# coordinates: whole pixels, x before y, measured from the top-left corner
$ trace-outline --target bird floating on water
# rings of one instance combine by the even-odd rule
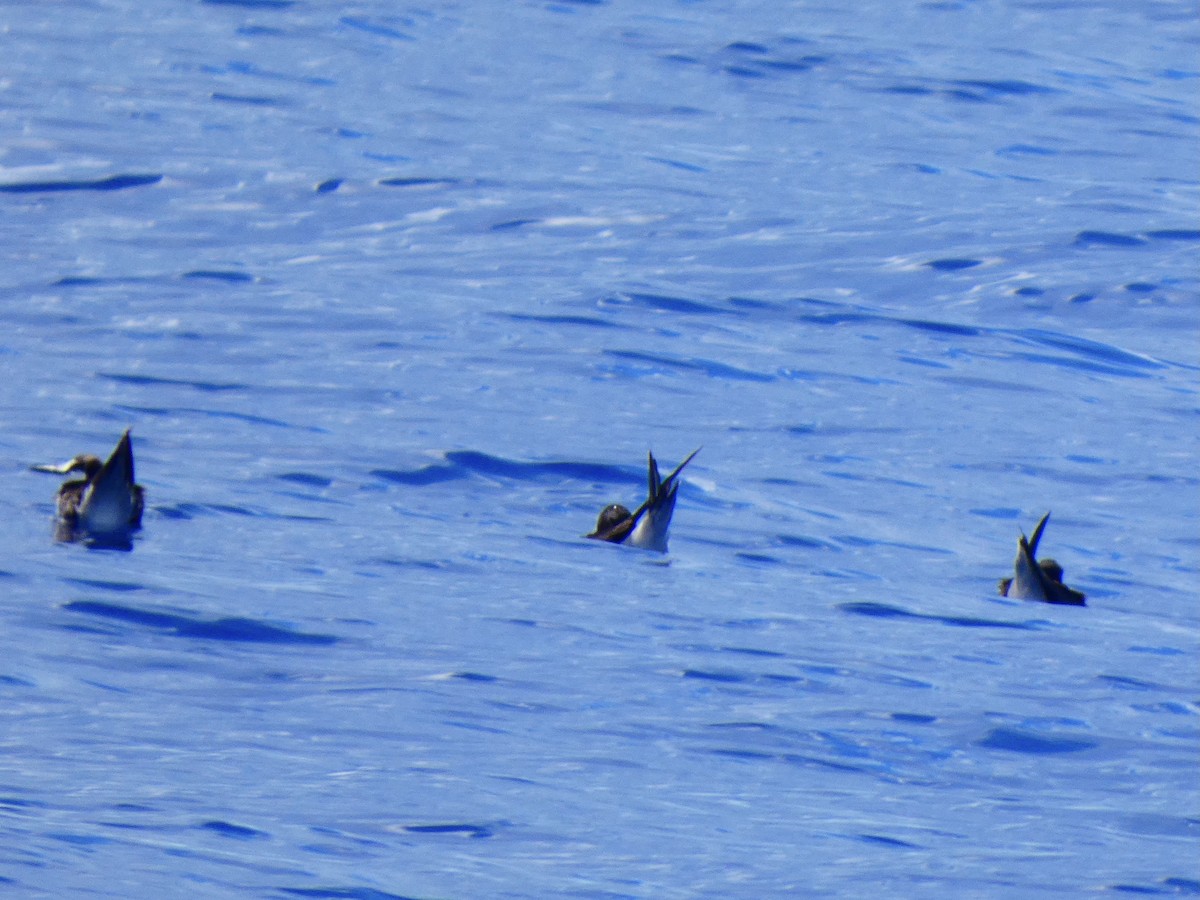
[[[60,465],[34,465],[32,470],[59,474],[82,473],[83,477],[64,482],[56,496],[59,525],[57,535],[60,540],[73,540],[81,536],[99,537],[127,536],[129,532],[140,527],[144,504],[144,488],[135,483],[134,464],[130,433],[127,428],[106,462],[92,455],[79,455]]]
[[[1050,515],[1048,511],[1037,524],[1031,538],[1027,540],[1023,532],[1019,537],[1013,577],[1002,579],[999,583],[999,594],[1021,599],[1038,600],[1054,604],[1084,606],[1086,595],[1063,584],[1063,569],[1055,560],[1048,558],[1036,560],[1037,547]]]
[[[652,453],[648,453],[648,498],[632,513],[622,504],[610,504],[600,513],[595,531],[585,537],[666,553],[668,548],[668,532],[674,510],[679,484],[676,477],[698,452],[699,447],[690,454],[664,479],[660,479],[658,465]]]

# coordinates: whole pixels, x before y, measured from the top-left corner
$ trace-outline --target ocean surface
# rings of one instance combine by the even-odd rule
[[[678,0],[412,4],[299,0],[70,0],[0,5],[0,472],[0,894],[31,897],[622,898],[1200,896],[1200,18],[1191,0],[961,0],[857,4]],[[149,504],[130,550],[54,542],[54,479],[28,467],[110,450],[128,426]],[[667,556],[582,539],[605,504],[643,499],[647,450],[669,469],[700,446],[684,475]],[[1021,535],[1051,510],[1041,548],[1089,598],[1082,609],[998,597]]]

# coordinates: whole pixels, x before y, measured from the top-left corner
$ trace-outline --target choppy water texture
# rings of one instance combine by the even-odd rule
[[[896,4],[522,2],[409,5],[260,0],[154,3],[6,3],[0,113],[2,508],[0,882],[26,896],[504,897],[1073,896],[1096,891],[1171,896],[1200,894],[1197,614],[1198,31],[1194,3],[1024,0]],[[150,507],[131,553],[52,542],[53,479],[27,466],[107,450],[130,424]],[[669,468],[701,444],[682,486],[668,559],[580,539],[605,503],[641,501],[648,448]],[[1054,511],[1042,542],[1089,604],[1069,609],[996,597],[1017,543],[1047,509]]]

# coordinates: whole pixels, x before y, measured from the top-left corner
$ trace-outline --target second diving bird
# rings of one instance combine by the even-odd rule
[[[82,473],[82,478],[65,481],[56,495],[60,539],[71,540],[83,534],[92,536],[121,535],[140,527],[144,504],[144,488],[135,483],[134,464],[130,433],[127,429],[105,462],[92,455],[79,455],[60,465],[34,465],[33,470],[58,474]]]
[[[1027,540],[1023,532],[1019,537],[1013,577],[1002,579],[999,583],[999,594],[1021,599],[1038,600],[1054,604],[1084,606],[1086,597],[1082,592],[1072,589],[1063,583],[1063,569],[1054,559],[1048,558],[1037,560],[1036,555],[1037,547],[1050,515],[1048,511],[1037,524],[1031,538]]]

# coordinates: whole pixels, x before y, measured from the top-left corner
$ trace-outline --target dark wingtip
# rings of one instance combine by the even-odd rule
[[[701,447],[697,447],[663,480],[662,484],[665,486],[673,482],[683,469],[700,451]]]
[[[658,495],[662,482],[660,478],[657,462],[652,452],[648,452],[648,495],[651,500],[655,499]]]

